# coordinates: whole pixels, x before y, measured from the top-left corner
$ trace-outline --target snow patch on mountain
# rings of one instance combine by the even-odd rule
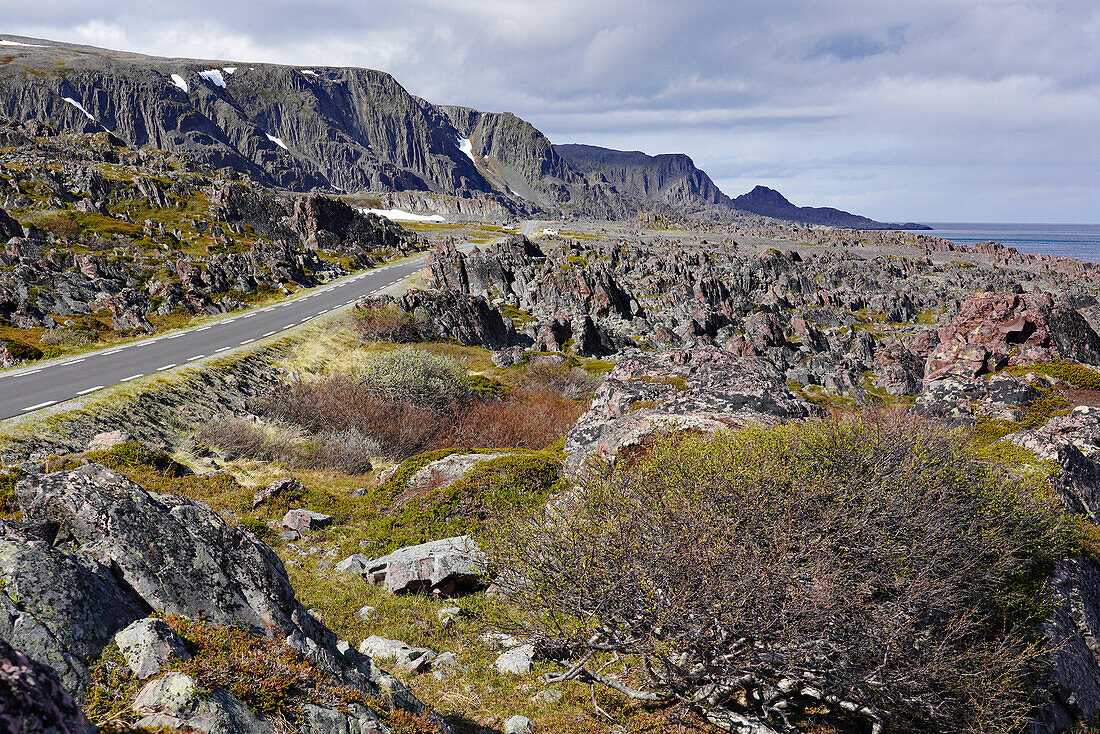
[[[226,83],[220,70],[216,69],[211,69],[198,72],[200,77],[213,84],[224,89],[226,88]]]

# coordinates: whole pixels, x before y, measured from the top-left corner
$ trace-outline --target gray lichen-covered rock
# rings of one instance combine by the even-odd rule
[[[372,711],[355,703],[349,706],[346,712],[310,704],[302,706],[305,730],[310,734],[388,734],[389,730]]]
[[[469,536],[459,536],[402,548],[384,557],[371,559],[363,554],[355,554],[341,561],[336,567],[338,571],[357,574],[372,584],[378,585],[393,593],[428,593],[453,594],[472,589],[481,582],[485,561],[484,555]]]
[[[252,499],[252,506],[254,510],[261,504],[273,498],[279,497],[288,494],[300,492],[304,489],[301,481],[293,477],[284,477],[275,480],[255,492]]]
[[[1052,585],[1056,600],[1054,612],[1043,627],[1052,644],[1048,654],[1054,681],[1051,697],[1029,729],[1036,734],[1047,734],[1071,729],[1074,725],[1093,722],[1100,713],[1100,667],[1097,656],[1097,638],[1100,633],[1100,569],[1092,561],[1082,558],[1068,558],[1060,561],[1053,574]]]
[[[411,646],[401,641],[388,639],[373,635],[362,641],[358,649],[360,653],[381,661],[392,660],[409,672],[416,673],[426,671],[436,657],[436,653],[429,649]]]
[[[566,437],[567,469],[578,471],[590,457],[612,459],[624,448],[639,443],[655,431],[675,428],[705,431],[714,431],[749,422],[763,422],[804,417],[812,413],[813,407],[796,399],[787,386],[783,375],[765,358],[739,356],[712,347],[686,351],[665,352],[628,358],[620,361],[596,393],[589,409],[574,425]]]
[[[497,671],[504,674],[525,675],[530,672],[536,653],[534,645],[528,643],[508,650],[500,655],[493,664]]]
[[[156,675],[169,662],[175,660],[186,660],[191,658],[181,637],[160,618],[152,617],[136,621],[115,635],[115,642],[126,659],[129,667],[136,677],[143,679]]]
[[[109,568],[84,552],[64,553],[43,540],[18,529],[7,521],[0,522],[0,637],[37,662],[51,667],[68,689],[79,694],[87,683],[86,661],[97,657],[115,633],[135,619],[145,616],[146,610],[115,584]],[[47,526],[42,532],[54,530]]]
[[[133,711],[141,717],[137,723],[138,727],[202,732],[206,734],[274,734],[274,730],[265,722],[254,715],[242,701],[227,691],[218,688],[205,694],[195,680],[182,673],[169,672],[145,685],[139,692],[132,705]]]
[[[528,718],[521,715],[513,715],[506,720],[504,724],[504,734],[533,734],[534,728],[533,722]]]
[[[295,597],[281,560],[270,548],[242,529],[229,525],[207,505],[177,496],[153,494],[119,474],[93,462],[74,470],[27,477],[16,488],[25,518],[58,523],[58,540],[73,539],[101,563],[108,564],[154,611],[205,620],[214,625],[243,624],[262,633],[275,628],[285,635],[301,627],[311,634],[318,628]]]
[[[0,639],[0,732],[7,734],[93,734],[95,730],[51,668],[32,660]]]

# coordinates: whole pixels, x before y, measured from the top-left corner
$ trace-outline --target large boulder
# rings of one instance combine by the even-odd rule
[[[804,417],[814,411],[813,407],[795,398],[788,388],[783,374],[765,358],[740,356],[714,348],[699,348],[687,351],[672,351],[636,356],[621,360],[596,392],[590,408],[576,423],[566,437],[566,469],[578,471],[591,456],[610,461],[625,447],[640,443],[650,434],[663,429],[714,431],[751,422],[764,422]]]
[[[52,537],[53,527],[19,528],[7,521],[0,521],[0,637],[37,662],[50,667],[69,690],[80,695],[88,681],[87,660],[96,658],[118,630],[146,615],[147,611],[116,584],[109,567],[85,552],[64,553],[42,538]]]
[[[145,728],[201,732],[205,734],[275,734],[275,730],[253,714],[241,700],[227,691],[219,688],[205,694],[195,680],[183,673],[169,672],[145,685],[139,692],[132,706],[134,712],[140,716],[137,726]]]
[[[27,477],[15,488],[25,517],[34,521],[58,523],[58,540],[75,540],[92,557],[113,569],[153,610],[166,614],[176,614],[218,625],[242,624],[258,632],[271,632],[287,635],[299,629],[312,636],[318,627],[295,597],[283,565],[272,549],[243,529],[229,525],[207,505],[181,497],[150,493],[124,476],[92,462],[75,470]]]
[[[12,238],[17,237],[23,237],[24,233],[21,225],[4,210],[0,208],[0,243],[5,243]]]
[[[1065,558],[1057,564],[1051,582],[1056,601],[1053,613],[1042,627],[1051,642],[1048,654],[1053,681],[1049,700],[1040,710],[1030,729],[1035,734],[1049,734],[1077,729],[1074,725],[1090,726],[1100,714],[1100,665],[1097,661],[1097,638],[1100,634],[1100,567],[1086,557]]]
[[[1080,313],[1068,306],[1056,305],[1050,296],[1041,293],[1015,294],[982,292],[967,299],[951,322],[939,330],[939,344],[927,359],[924,381],[929,382],[951,376],[965,379],[996,371],[1008,365],[1024,365],[1061,360],[1069,360],[1095,365],[1100,364],[1100,338]]]
[[[95,730],[50,667],[35,662],[0,639],[0,731],[4,734],[93,734]]]
[[[448,595],[473,589],[481,582],[485,561],[484,555],[469,536],[459,536],[406,547],[380,558],[371,559],[362,554],[355,554],[340,562],[336,568],[340,571],[357,574],[372,584],[381,586],[392,593],[438,593]]]
[[[165,621],[155,616],[134,622],[117,634],[114,640],[127,661],[128,666],[137,678],[145,679],[157,674],[168,663],[175,660],[188,660],[190,656],[182,639]]]

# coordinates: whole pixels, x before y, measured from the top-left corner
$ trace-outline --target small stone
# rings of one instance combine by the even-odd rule
[[[140,679],[145,679],[157,674],[165,664],[172,660],[186,660],[190,658],[183,641],[178,634],[161,619],[152,617],[136,621],[117,633],[114,640],[124,656],[131,671]]]
[[[509,650],[500,655],[494,663],[495,668],[501,673],[505,674],[522,675],[528,674],[531,670],[535,655],[534,645],[525,644]]]
[[[490,631],[481,635],[479,639],[488,646],[493,649],[506,649],[516,647],[520,645],[520,640],[510,635],[494,631]]]
[[[531,697],[532,701],[537,703],[552,704],[557,704],[561,702],[563,698],[563,694],[557,690],[543,690]]]
[[[374,622],[380,620],[381,616],[377,609],[372,606],[363,606],[358,610],[357,615],[362,621],[369,622]],[[338,565],[337,570],[340,570]]]
[[[114,430],[96,434],[89,442],[86,448],[87,451],[107,450],[115,447],[130,440],[130,434],[122,430]]]
[[[530,734],[534,731],[533,722],[526,717],[519,715],[514,715],[506,720],[504,724],[504,734]]]
[[[437,618],[440,623],[440,628],[445,630],[453,626],[454,621],[462,612],[461,608],[457,606],[449,606],[440,609],[437,613]]]
[[[282,526],[291,532],[295,532],[299,537],[303,537],[312,531],[331,525],[335,521],[332,516],[304,509],[294,509],[286,513],[282,520]]]
[[[304,486],[298,479],[291,477],[283,477],[272,482],[268,485],[255,493],[252,500],[252,507],[254,509],[264,502],[277,496],[294,492],[299,492],[303,490]]]

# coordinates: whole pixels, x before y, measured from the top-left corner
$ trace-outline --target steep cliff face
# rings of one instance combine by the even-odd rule
[[[0,112],[15,118],[49,120],[64,129],[107,129],[134,146],[146,145],[197,158],[215,167],[230,166],[265,183],[300,190],[316,187],[343,189],[414,189],[447,193],[492,191],[491,186],[455,144],[457,133],[434,106],[409,94],[387,73],[355,68],[301,68],[276,65],[161,58],[27,39],[33,46],[5,46],[0,62]]]
[[[458,143],[485,177],[511,196],[521,198],[548,209],[558,208],[573,214],[614,219],[630,216],[642,205],[637,194],[617,187],[600,176],[585,176],[586,172],[572,165],[546,137],[532,125],[510,113],[489,113],[458,106],[441,106],[440,110],[461,135]]]
[[[738,210],[799,222],[870,229],[920,226],[884,224],[833,209],[795,207],[773,190],[761,188],[731,201],[686,154],[650,155],[582,145],[554,145],[534,126],[510,113],[490,113],[457,106],[437,106],[410,94],[388,73],[359,68],[313,67],[154,57],[36,39],[9,37],[0,50],[0,116],[49,122],[64,131],[95,132],[106,130],[132,146],[151,146],[214,168],[229,167],[264,184],[302,192],[316,188],[348,192],[425,192],[475,200],[522,217],[539,210],[542,215],[624,219],[642,209],[669,215],[704,212],[723,216]]]
[[[674,206],[695,208],[713,205],[728,206],[730,199],[722,193],[706,173],[697,168],[690,157],[679,153],[650,156],[639,151],[622,151],[581,144],[554,145],[554,149],[574,170],[590,176],[598,175],[620,192],[643,200],[662,201]]]

